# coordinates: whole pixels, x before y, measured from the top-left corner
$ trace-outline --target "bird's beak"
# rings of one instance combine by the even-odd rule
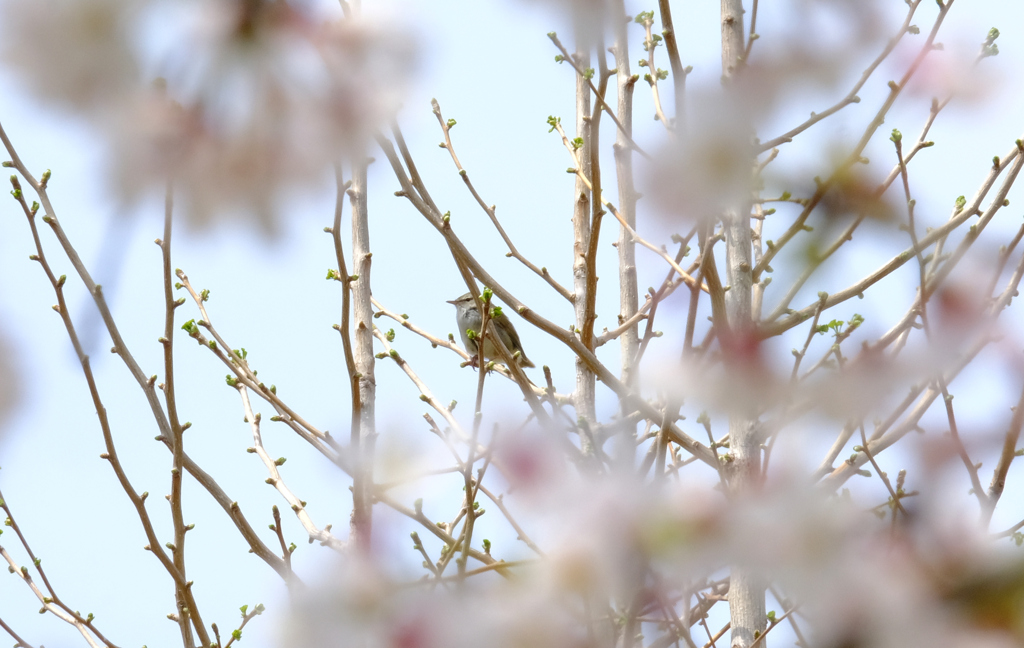
[[[457,301],[455,300],[446,300],[446,303],[453,304],[453,305],[457,304]]]

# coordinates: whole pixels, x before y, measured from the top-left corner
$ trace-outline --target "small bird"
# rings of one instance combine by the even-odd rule
[[[456,321],[464,344],[468,352],[475,356],[478,352],[477,339],[470,339],[466,331],[471,329],[479,336],[482,320],[476,298],[468,292],[456,299],[447,301],[456,307]],[[527,358],[524,351],[519,337],[511,321],[504,313],[499,313],[496,317],[492,317],[488,323],[487,332],[489,338],[496,330],[498,338],[517,360],[520,367],[535,367],[534,363]],[[489,339],[484,343],[484,358],[488,360],[501,360],[493,342]]]

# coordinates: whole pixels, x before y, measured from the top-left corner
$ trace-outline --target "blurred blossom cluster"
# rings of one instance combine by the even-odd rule
[[[945,35],[952,40],[918,61],[931,18],[923,8],[916,12],[912,31],[895,40],[908,3],[888,3],[878,0],[792,1],[783,21],[764,23],[775,18],[763,11],[756,26],[771,37],[754,39],[744,72],[723,85],[717,77],[685,80],[685,106],[672,106],[672,75],[660,83],[660,99],[673,126],[653,149],[655,155],[639,178],[645,195],[653,196],[666,219],[673,225],[683,219],[717,218],[722,211],[748,202],[752,192],[761,191],[767,196],[786,189],[799,197],[814,192],[813,176],[826,178],[835,171],[834,187],[823,199],[827,222],[837,226],[861,212],[876,220],[893,219],[892,196],[884,198],[874,192],[892,164],[846,168],[843,161],[857,143],[863,118],[851,123],[849,115],[866,109],[855,104],[876,105],[879,94],[889,91],[878,79],[900,79],[913,64],[919,66],[903,91],[914,101],[946,100],[951,97],[964,102],[978,101],[1000,84],[989,66],[979,65],[979,46],[986,34]],[[611,11],[600,1],[564,0],[592,30],[606,29]],[[781,163],[769,164],[753,175],[751,160],[763,161],[768,152],[758,148],[769,140],[782,149]],[[794,141],[804,130],[788,139],[776,139],[810,118],[808,147]],[[656,66],[668,68],[667,52],[660,44],[655,48]],[[588,22],[582,18],[584,5],[598,7]],[[637,83],[637,94],[647,93],[647,83]],[[819,122],[826,110],[836,113],[824,123]]]
[[[750,161],[754,158],[752,112],[748,97],[731,89],[714,89],[706,92],[687,114],[687,128],[678,136],[669,140],[653,163],[651,173],[656,188],[655,197],[670,214],[690,220],[717,218],[721,212],[739,208],[739,201],[747,200],[753,188]]]
[[[62,103],[73,109],[102,112],[135,90],[140,79],[137,60],[128,36],[142,6],[140,2],[125,2],[121,0],[13,0],[3,4],[1,20],[3,61],[20,72],[28,86],[43,99]]]
[[[496,648],[544,647],[551,646],[570,648],[587,646],[585,629],[577,622],[571,602],[566,600],[567,593],[544,586],[538,575],[460,588],[423,583],[402,585],[387,576],[375,565],[353,559],[338,570],[329,587],[310,592],[298,602],[284,642],[286,646],[363,646],[367,648],[476,648],[484,645]]]
[[[585,51],[599,44],[603,39],[607,39],[618,13],[616,0],[524,0],[530,4],[539,5],[560,20],[566,20],[572,25],[574,39],[580,51]]]
[[[628,630],[644,636],[643,645],[700,645],[704,639],[696,595],[702,593],[704,602],[724,594],[728,566],[742,565],[770,579],[785,608],[797,606],[791,616],[810,645],[896,647],[915,645],[1009,647],[1024,639],[1024,617],[1020,616],[1024,590],[1024,561],[998,552],[968,516],[925,494],[894,521],[887,506],[876,516],[846,496],[827,495],[785,475],[760,492],[726,499],[721,490],[674,483],[652,484],[624,474],[569,478],[545,485],[559,496],[517,500],[522,513],[547,530],[550,541],[544,556],[507,570],[471,576],[461,583],[453,574],[441,584],[428,576],[396,572],[394,565],[351,556],[328,582],[298,601],[287,633],[289,645],[365,646],[369,648],[513,647],[548,648],[620,645],[630,611],[640,620]],[[1014,597],[997,606],[990,600],[995,592]],[[792,629],[783,619],[774,641]],[[781,619],[785,609],[769,605]]]
[[[109,140],[112,175],[122,196],[131,199],[153,188],[163,189],[170,177],[186,198],[192,223],[198,226],[226,216],[256,218],[268,232],[282,213],[277,204],[282,189],[322,183],[331,164],[348,155],[360,155],[376,129],[396,108],[412,57],[411,39],[355,19],[323,20],[311,8],[275,0],[239,0],[191,1],[172,6],[155,0],[10,0],[2,5],[2,54],[41,98],[68,106],[92,121]],[[158,49],[148,43],[157,22],[161,36],[173,34],[173,41]]]
[[[18,377],[13,349],[0,330],[0,434],[2,434],[5,423],[19,400],[22,392],[21,383]]]

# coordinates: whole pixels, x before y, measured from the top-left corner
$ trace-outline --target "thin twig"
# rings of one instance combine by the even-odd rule
[[[306,531],[310,542],[316,541],[339,552],[343,552],[346,548],[345,543],[330,533],[330,524],[322,530],[315,525],[308,513],[305,502],[293,494],[281,476],[279,469],[285,462],[285,458],[272,459],[264,447],[260,427],[261,415],[253,411],[247,388],[243,385],[236,385],[242,403],[245,419],[249,423],[253,438],[253,446],[247,450],[257,455],[263,463],[269,474],[266,482],[274,487],[286,501],[300,523]]]
[[[41,563],[41,559],[36,556],[28,542],[1,491],[0,493],[0,508],[5,514],[5,524],[14,531],[47,590],[48,596],[44,595],[35,584],[27,568],[18,566],[8,552],[0,544],[0,554],[8,563],[9,571],[19,576],[29,587],[43,606],[43,610],[50,612],[67,623],[74,626],[91,646],[98,646],[96,639],[109,648],[118,648],[110,641],[94,626],[92,613],[84,617],[78,612],[73,610],[60,599],[50,582]],[[3,627],[10,632],[9,627]]]
[[[1013,409],[1013,415],[1005,435],[1003,445],[998,462],[994,470],[988,493],[987,504],[982,511],[982,523],[986,529],[990,524],[996,506],[1003,492],[1010,465],[1017,456],[1017,446],[1024,423],[1024,389],[1021,394],[1016,405]]]
[[[160,340],[163,346],[165,378],[164,383],[160,386],[164,393],[171,433],[172,469],[171,474],[170,505],[174,530],[173,551],[174,564],[182,575],[186,575],[185,554],[185,535],[187,528],[183,519],[182,502],[183,430],[178,417],[175,394],[173,346],[174,322],[174,311],[183,303],[174,299],[171,259],[171,240],[173,228],[173,184],[168,180],[165,198],[164,233],[157,243],[161,247],[165,313],[164,335]],[[175,594],[179,626],[185,646],[194,646],[194,639],[189,628],[189,612],[183,593],[176,589]]]
[[[769,250],[755,268],[753,274],[755,282],[759,280],[760,275],[782,248],[795,236],[804,230],[804,225],[809,215],[836,181],[840,174],[845,173],[854,165],[861,162],[863,152],[876,130],[880,127],[889,111],[903,90],[922,63],[927,54],[934,50],[934,40],[948,11],[953,4],[953,0],[949,0],[942,7],[924,44],[899,81],[891,81],[889,85],[890,92],[850,154],[827,180],[821,182],[814,194],[809,200],[803,212]],[[759,147],[762,151],[772,149],[777,145],[774,140]],[[904,24],[909,26],[910,14]],[[921,0],[915,0],[918,5]]]
[[[31,207],[26,203],[20,183],[16,176],[12,176],[13,195],[21,206],[28,220],[36,248],[34,259],[40,263],[58,299],[55,309],[61,317],[84,372],[101,427],[106,451],[101,457],[109,461],[122,488],[135,508],[149,543],[146,548],[152,552],[173,580],[187,602],[195,630],[203,642],[208,643],[208,635],[202,623],[197,605],[191,592],[191,585],[166,554],[160,544],[145,506],[147,494],[139,495],[129,481],[117,454],[105,407],[102,402],[91,368],[89,357],[84,351],[69,314],[63,291],[66,277],[57,278],[51,270],[44,253],[35,220],[38,204]],[[127,349],[113,325],[113,321],[102,295],[100,286],[94,283],[77,254],[57,222],[48,199],[45,186],[50,174],[45,174],[42,182],[37,182],[22,165],[18,170],[32,186],[43,203],[46,214],[43,219],[57,235],[67,255],[72,261],[100,309],[115,341],[115,349],[122,350],[130,358]],[[142,378],[141,383],[153,406],[162,430],[167,430],[169,426],[159,403],[155,401],[155,379]],[[1,126],[0,137],[11,154],[16,166],[21,163]],[[132,358],[129,365],[141,375],[141,370]]]
[[[638,235],[634,229],[628,224],[613,204],[602,195],[598,197],[600,201],[616,218],[624,229],[640,244],[662,257],[680,276],[685,283],[692,287],[697,285],[696,280],[676,262],[662,249],[654,245]],[[573,171],[581,179],[588,189],[592,189],[592,184],[581,169],[581,161],[576,151],[566,135],[560,124],[556,122],[554,127],[562,138],[563,143],[572,157],[575,164]],[[701,286],[702,291],[709,292],[708,286]]]
[[[543,279],[557,292],[571,304],[574,300],[574,295],[553,278],[545,266],[539,268],[520,253],[497,219],[495,206],[486,204],[477,191],[469,177],[468,173],[461,164],[455,152],[450,133],[452,127],[443,118],[440,107],[436,99],[432,99],[431,104],[442,130],[445,140],[443,147],[448,150],[457,169],[466,186],[477,202],[487,215],[509,249],[507,256],[513,257]]]
[[[124,362],[143,390],[161,434],[158,439],[171,451],[170,425],[155,393],[154,382],[144,375],[125,344],[109,311],[99,286],[95,284],[74,248],[60,227],[46,192],[46,183],[50,173],[44,174],[42,182],[36,180],[22,162],[1,124],[0,138],[12,159],[12,164],[37,192],[43,205],[48,222],[100,311],[106,327],[114,342],[113,350]],[[264,544],[242,513],[237,501],[228,496],[215,480],[187,455],[183,454],[183,468],[215,499],[232,521],[253,552],[284,578],[288,575],[282,562]],[[84,354],[74,327],[67,312],[63,294],[64,276],[57,280],[44,262],[44,269],[57,293],[59,313],[81,363],[100,418],[101,428],[105,428],[107,421],[92,374],[88,356]],[[34,222],[30,220],[39,260],[45,260]],[[22,196],[23,209],[34,217],[37,207],[29,209]],[[292,579],[289,583],[300,584],[299,579]]]
[[[0,617],[0,627],[8,633],[16,642],[13,648],[35,648],[23,639],[6,623]]]
[[[766,142],[759,143],[757,148],[759,153],[763,152],[792,141],[794,137],[850,104],[859,103],[860,98],[857,94],[878,67],[892,52],[905,34],[909,32],[914,14],[922,0],[912,0],[908,5],[908,13],[902,25],[895,35],[889,39],[879,56],[868,66],[848,94],[841,100],[821,113],[812,113],[809,119],[784,134]],[[937,28],[952,2],[947,2],[936,22],[936,27],[922,52],[926,52],[932,48],[932,39]],[[752,20],[751,27],[751,35],[753,35],[754,24]],[[751,41],[748,45],[747,52],[749,52]]]
[[[559,50],[562,56],[562,60],[570,64],[578,75],[586,80],[598,103],[599,107],[607,113],[627,140],[631,148],[650,161],[653,158],[641,148],[632,138],[630,134],[619,120],[612,109],[605,101],[602,95],[590,80],[591,75],[587,74],[585,70],[580,69],[575,60],[561,43],[554,32],[550,32],[548,36]]]

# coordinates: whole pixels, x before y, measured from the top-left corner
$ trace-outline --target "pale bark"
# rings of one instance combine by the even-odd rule
[[[629,60],[627,22],[616,19],[614,48],[617,88],[617,116],[624,129],[618,130],[614,147],[620,210],[627,223],[636,231],[636,203],[638,197],[634,188],[633,167],[633,156],[629,141],[632,136],[632,103],[635,80],[631,77]],[[617,246],[618,251],[620,304],[619,323],[626,321],[635,315],[638,309],[638,292],[636,262],[636,244],[629,232],[621,226]],[[638,326],[634,325],[625,330],[620,337],[621,381],[632,390],[636,388],[636,369],[634,365],[639,344]],[[612,15],[625,16],[625,10],[623,0],[617,0]]]
[[[352,240],[353,250],[352,271],[358,278],[352,281],[352,313],[355,368],[358,374],[359,398],[358,427],[353,428],[351,436],[352,455],[356,464],[353,468],[353,508],[351,520],[351,537],[356,546],[363,550],[368,550],[372,531],[372,497],[373,461],[376,436],[375,425],[375,389],[373,339],[373,318],[370,277],[371,263],[367,200],[367,160],[359,160],[353,166],[352,185],[348,191],[352,208]]]
[[[591,195],[582,179],[577,178],[575,185],[573,213],[573,264],[574,302],[577,334],[586,329],[586,298],[588,282],[586,256],[590,241]],[[591,158],[592,142],[590,125],[591,107],[591,92],[588,81],[581,75],[577,75],[576,92],[576,136],[583,139],[583,146],[580,150],[581,169],[585,177],[591,177],[592,171]],[[596,421],[595,407],[596,393],[595,375],[582,359],[576,358],[576,388],[574,399],[577,416],[592,424]],[[584,70],[590,67],[590,52],[581,49],[575,55],[578,68]],[[588,434],[581,437],[584,454],[589,455],[595,450],[590,446]]]
[[[752,331],[752,258],[749,196],[737,196],[734,203],[723,216],[726,250],[726,271],[729,288],[725,295],[730,332],[721,342],[726,347],[736,345],[735,351],[740,356],[746,355],[737,347],[745,346]],[[748,648],[766,629],[765,583],[758,572],[742,566],[735,566],[731,572],[729,597],[731,626],[731,647]],[[756,415],[743,403],[736,403],[730,416],[731,488],[735,494],[742,496],[757,488],[761,481],[761,451]],[[729,79],[739,72],[743,64],[744,40],[742,0],[721,0],[723,78],[729,83]],[[744,371],[743,366],[734,366],[734,371]],[[767,644],[762,640],[758,645],[764,648]]]

